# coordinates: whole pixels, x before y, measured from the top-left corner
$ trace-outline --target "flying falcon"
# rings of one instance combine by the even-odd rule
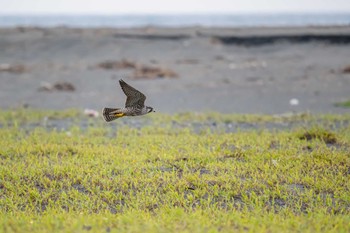
[[[106,122],[109,122],[124,116],[136,116],[143,115],[147,114],[151,112],[155,112],[152,107],[146,106],[145,107],[144,103],[146,99],[146,96],[142,93],[129,85],[121,79],[122,80],[119,80],[120,85],[124,93],[127,97],[126,101],[125,106],[124,108],[104,108],[103,110],[103,114],[102,114]]]

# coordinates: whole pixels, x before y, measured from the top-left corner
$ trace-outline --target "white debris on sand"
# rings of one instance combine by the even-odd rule
[[[289,103],[291,106],[295,106],[299,105],[299,100],[297,98],[294,98],[290,99]]]
[[[95,118],[99,116],[99,112],[95,110],[91,109],[85,109],[84,111],[84,115],[86,115],[90,117],[95,117]]]

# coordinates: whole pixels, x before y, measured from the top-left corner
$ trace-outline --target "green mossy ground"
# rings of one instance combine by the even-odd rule
[[[336,103],[335,102],[335,106],[339,107],[350,108],[350,100],[345,101]]]
[[[106,124],[100,119],[88,119],[75,110],[61,111],[12,110],[0,112],[0,231],[9,232],[223,232],[350,232],[350,115],[312,116],[308,115],[290,116],[224,115],[211,113],[201,114],[180,114],[172,116],[159,114],[141,118],[141,126],[134,127],[121,122]],[[227,124],[240,122],[261,125],[256,129],[237,128],[234,132],[227,132],[223,127],[216,130],[202,125],[200,130],[192,128],[191,122],[211,122]],[[70,122],[69,128],[57,129],[46,124],[51,118]],[[285,124],[294,123],[292,127],[280,129],[265,129],[263,124],[276,123]],[[88,122],[82,129],[80,121]],[[123,122],[135,121],[130,117]]]

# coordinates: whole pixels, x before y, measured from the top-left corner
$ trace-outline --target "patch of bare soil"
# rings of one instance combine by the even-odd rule
[[[344,69],[343,67],[342,73],[346,74],[344,73],[350,74],[350,65],[346,66]]]
[[[136,68],[131,77],[131,78],[138,79],[147,79],[166,78],[177,78],[178,76],[179,75],[172,70],[168,68],[159,67],[147,66],[142,66],[137,68]]]
[[[11,73],[20,74],[26,72],[28,70],[26,66],[19,64],[14,64],[2,63],[4,64],[0,64],[0,72],[7,72]]]
[[[98,68],[110,70],[130,69],[134,69],[138,66],[135,62],[127,60],[128,59],[124,59],[120,61],[110,61],[112,60],[102,62],[97,65],[96,67]]]
[[[68,82],[58,82],[54,84],[53,85],[49,83],[45,83],[38,88],[38,91],[45,91],[49,92],[56,91],[63,91],[72,92],[76,90],[75,86],[72,84]]]
[[[178,74],[174,71],[168,68],[160,66],[150,65],[140,64],[136,62],[125,59],[124,59],[120,61],[105,61],[100,63],[96,65],[97,68],[109,70],[134,69],[132,70],[134,70],[130,77],[130,78],[135,79],[147,79],[168,78],[174,78],[178,77]]]

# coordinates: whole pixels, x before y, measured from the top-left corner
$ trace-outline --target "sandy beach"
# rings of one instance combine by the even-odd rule
[[[0,28],[0,108],[28,107],[49,109],[88,108],[99,110],[107,106],[113,107],[124,105],[125,98],[117,82],[121,78],[147,95],[146,104],[155,108],[157,112],[171,113],[193,111],[215,111],[225,113],[251,113],[280,114],[288,112],[335,113],[347,113],[349,109],[336,107],[335,103],[350,100],[350,27],[338,27],[263,28],[205,28],[201,27],[181,28],[159,28],[151,27],[128,29],[102,28],[68,28],[64,27],[48,28],[27,27],[7,28]]]

